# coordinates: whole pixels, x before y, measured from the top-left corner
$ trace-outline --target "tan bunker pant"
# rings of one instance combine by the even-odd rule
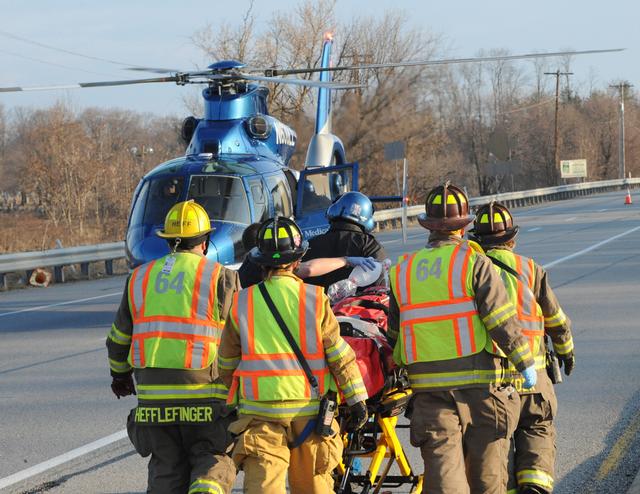
[[[334,492],[331,473],[338,465],[342,455],[343,446],[339,433],[330,438],[324,438],[313,433],[299,446],[293,449],[289,447],[301,433],[308,420],[287,421],[269,421],[254,417],[243,417],[231,426],[231,431],[235,434],[242,434],[238,437],[232,456],[236,465],[244,471],[244,494],[281,494],[286,492],[287,472],[291,494],[322,494]],[[333,427],[334,431],[338,431],[338,425],[334,420]]]
[[[532,485],[541,490],[551,493],[553,489],[553,481],[556,452],[555,440],[556,433],[553,421],[557,411],[557,400],[551,384],[540,393],[521,394],[521,409],[519,422],[513,437],[513,449],[511,457],[509,488],[508,492],[512,494],[517,492],[517,488],[526,485]]]
[[[411,445],[420,448],[424,463],[424,492],[428,494],[505,494],[507,487],[508,474],[507,465],[510,438],[517,423],[520,404],[518,395],[513,388],[506,389],[490,388],[472,388],[444,391],[420,392],[415,395],[410,427]]]
[[[233,439],[228,429],[233,417],[218,417],[214,422],[188,425],[173,424],[169,425],[158,425],[138,424],[133,419],[135,408],[128,417],[127,428],[129,437],[137,452],[144,457],[151,455],[148,467],[148,493],[156,494],[193,493],[225,494],[231,492],[236,475],[236,468],[227,452],[230,451]]]

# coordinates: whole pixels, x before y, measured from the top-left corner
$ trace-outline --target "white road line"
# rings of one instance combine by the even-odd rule
[[[52,307],[68,305],[76,303],[81,302],[99,299],[118,295],[122,295],[122,292],[115,292],[111,293],[87,298],[79,299],[63,302],[53,304],[34,307],[19,310],[10,312],[0,313],[0,317],[22,313],[27,312],[35,311]]]
[[[530,229],[526,231],[528,232],[534,232],[542,229],[542,227],[533,227],[535,228],[530,228]]]
[[[640,226],[635,227],[618,235],[609,238],[584,249],[564,257],[543,265],[544,268],[547,269],[571,259],[575,258],[594,250],[617,239],[628,235],[636,231],[640,230]]]
[[[4,478],[0,480],[0,489],[14,484],[79,457],[111,444],[128,436],[125,429],[115,433],[59,456]],[[640,230],[640,226],[639,226],[593,245],[585,249],[543,265],[546,269],[580,256],[615,240]],[[116,295],[120,293],[109,294],[82,300],[87,300]],[[61,305],[74,302],[73,301],[54,305]],[[35,308],[27,310],[37,310]]]
[[[601,209],[596,212],[604,212],[608,211],[608,208],[603,208],[605,209]]]
[[[572,221],[576,219],[575,215],[574,217],[570,217],[565,219],[564,221],[567,222]]]
[[[39,474],[47,470],[61,465],[72,460],[85,455],[110,444],[127,437],[127,430],[122,430],[78,448],[24,470],[18,472],[7,477],[0,479],[0,489],[13,485],[28,478]]]

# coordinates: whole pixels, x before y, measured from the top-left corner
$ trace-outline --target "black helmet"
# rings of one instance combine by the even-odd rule
[[[469,214],[469,205],[467,197],[463,190],[447,181],[443,184],[432,189],[428,194],[425,203],[425,213],[418,215],[418,221],[423,227],[432,230],[451,231],[460,230],[473,221],[474,217]]]
[[[262,223],[258,232],[257,243],[257,247],[251,250],[250,257],[256,264],[275,267],[289,264],[300,259],[304,255],[308,248],[308,242],[303,239],[300,228],[294,221],[288,218],[278,216],[274,218],[268,219]]]
[[[477,211],[473,229],[471,231],[475,239],[482,245],[494,245],[506,243],[516,237],[519,227],[513,225],[513,218],[507,207],[502,204],[492,201],[492,202],[479,208]]]

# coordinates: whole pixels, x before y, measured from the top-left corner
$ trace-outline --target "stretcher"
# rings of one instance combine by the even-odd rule
[[[388,296],[383,289],[374,289],[345,300],[334,306],[334,311],[340,324],[342,337],[353,347],[369,396],[367,404],[370,419],[363,428],[355,432],[347,430],[348,408],[342,405],[339,410],[344,449],[342,461],[334,473],[336,493],[341,494],[369,493],[378,494],[384,489],[408,486],[413,494],[422,493],[422,476],[413,470],[396,430],[409,427],[398,423],[409,405],[412,393],[405,371],[394,366],[391,357],[392,351],[385,338],[386,318],[381,318],[380,312],[388,313]],[[393,465],[397,466],[398,473],[391,474]]]

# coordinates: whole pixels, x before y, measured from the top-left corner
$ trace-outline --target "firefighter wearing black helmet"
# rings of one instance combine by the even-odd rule
[[[512,377],[521,396],[520,418],[513,438],[515,450],[514,464],[510,471],[510,488],[526,494],[543,494],[552,492],[555,458],[555,429],[553,421],[557,408],[557,402],[553,386],[546,369],[545,335],[550,336],[554,349],[565,369],[565,374],[569,375],[574,366],[573,342],[569,320],[565,315],[551,287],[546,271],[531,259],[517,254],[513,251],[518,230],[507,207],[499,203],[492,202],[478,209],[473,231],[474,237],[481,245],[499,270],[511,299],[517,309],[517,319],[529,341],[534,358],[538,377],[536,387],[529,389],[522,389],[520,376],[511,368]]]
[[[515,317],[516,311],[492,263],[467,241],[463,240],[464,228],[473,221],[465,192],[448,182],[431,190],[426,199],[426,213],[419,217],[420,224],[431,232],[426,247],[403,257],[390,271],[392,287],[389,320],[389,336],[395,341],[394,358],[398,364],[406,366],[415,398],[410,428],[411,444],[420,448],[424,463],[424,491],[431,493],[505,493],[507,485],[507,455],[510,437],[517,421],[519,398],[515,389],[502,380],[507,369],[497,349],[501,348],[518,371],[524,373],[527,387],[535,384],[534,362],[526,339],[521,333]]]
[[[244,470],[244,492],[278,494],[286,492],[287,474],[290,493],[334,493],[331,472],[338,466],[343,447],[335,419],[322,436],[314,431],[322,397],[340,390],[351,411],[352,428],[360,428],[367,421],[366,392],[353,351],[341,337],[338,323],[321,288],[306,284],[295,275],[294,271],[308,247],[298,226],[288,218],[277,217],[263,222],[258,233],[258,244],[250,253],[252,260],[263,267],[265,281],[241,290],[234,298],[233,305],[224,329],[219,354],[219,369],[222,379],[230,388],[230,397],[237,400],[239,420],[230,426],[230,431],[239,436],[232,455],[236,465]],[[311,373],[304,372],[305,361]],[[303,358],[296,355],[297,349]]]

